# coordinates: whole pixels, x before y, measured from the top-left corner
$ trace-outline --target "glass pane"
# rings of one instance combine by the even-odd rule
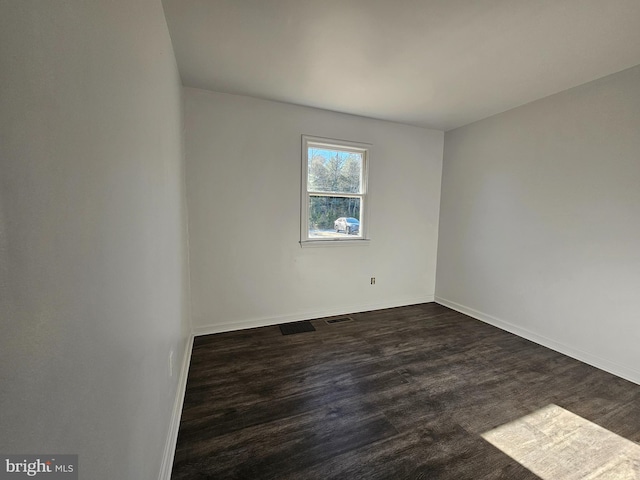
[[[361,237],[360,226],[360,218],[361,198],[352,198],[332,196],[312,196],[309,197],[309,238],[348,238]]]
[[[309,147],[308,150],[308,191],[346,193],[361,193],[363,154],[343,151]]]

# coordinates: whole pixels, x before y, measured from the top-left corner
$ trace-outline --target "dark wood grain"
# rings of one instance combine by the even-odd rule
[[[484,440],[480,434],[554,403],[633,441],[640,442],[640,386],[619,378],[434,303],[430,303],[351,315],[354,321],[327,325],[322,318],[312,322],[317,331],[284,336],[276,326],[199,337],[195,339],[174,465],[172,479],[533,479],[537,477]]]

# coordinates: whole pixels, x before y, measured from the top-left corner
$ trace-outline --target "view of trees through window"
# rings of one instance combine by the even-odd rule
[[[309,194],[309,237],[360,235],[361,207],[363,168],[363,154],[354,152],[313,147],[308,147],[308,171],[307,190]]]

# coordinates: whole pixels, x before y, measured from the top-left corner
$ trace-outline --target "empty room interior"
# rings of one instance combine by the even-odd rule
[[[75,470],[63,478],[102,479],[591,479],[640,479],[640,3],[636,0],[327,1],[297,0],[0,0],[0,456],[0,477],[23,479],[30,459],[72,458]]]

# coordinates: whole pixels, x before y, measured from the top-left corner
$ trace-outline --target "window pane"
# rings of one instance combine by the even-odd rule
[[[313,147],[308,147],[308,191],[346,193],[361,193],[362,176],[363,154],[344,151],[325,149]]]
[[[309,238],[333,238],[360,237],[360,219],[361,199],[335,196],[315,196],[313,195],[309,197]]]

